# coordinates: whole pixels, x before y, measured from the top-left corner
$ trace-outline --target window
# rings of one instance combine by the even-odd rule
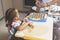
[[[35,4],[35,0],[24,0],[24,5],[29,6],[34,6]]]

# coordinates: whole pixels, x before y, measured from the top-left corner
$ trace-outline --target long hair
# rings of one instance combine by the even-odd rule
[[[17,9],[13,8],[9,8],[9,10],[8,8],[5,14],[5,22],[7,22],[11,24],[13,20],[14,17],[16,17],[16,11],[15,10]]]

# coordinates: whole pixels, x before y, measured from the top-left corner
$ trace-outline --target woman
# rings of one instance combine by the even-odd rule
[[[57,1],[58,0],[35,0],[36,2],[35,1],[36,6],[33,6],[32,9],[36,11],[38,10],[36,9],[41,10],[39,9],[44,8],[51,5],[56,5]]]
[[[38,9],[39,8],[46,7],[52,5],[56,5],[57,1],[58,0],[36,0],[36,3],[35,3]],[[60,40],[60,27],[59,23],[60,25],[60,20],[55,22],[54,21],[53,28],[54,26],[53,33],[54,37],[53,40]],[[59,16],[57,20],[60,18]]]
[[[36,0],[36,2],[35,3],[37,7],[44,7],[48,6],[53,5],[58,2],[56,1],[58,0]]]

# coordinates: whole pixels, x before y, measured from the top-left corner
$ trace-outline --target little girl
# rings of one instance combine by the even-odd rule
[[[31,23],[27,21],[26,23],[23,24],[21,24],[21,20],[19,16],[19,13],[17,9],[14,8],[10,8],[6,11],[6,14],[5,14],[5,22],[6,22],[8,29],[8,30],[10,34],[9,40],[12,40],[11,38],[15,33],[17,30],[20,31],[23,30],[27,25]],[[26,19],[23,19],[26,20]],[[14,39],[13,40],[14,40]]]

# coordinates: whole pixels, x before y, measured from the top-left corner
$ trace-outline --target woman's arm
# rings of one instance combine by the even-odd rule
[[[44,3],[44,2],[41,3],[41,7],[44,7],[52,5],[58,2],[56,1],[58,0],[52,0],[52,1]]]
[[[56,1],[58,0],[52,0],[52,1],[47,3],[47,6],[52,5],[58,2]]]
[[[54,4],[57,3],[57,0],[53,0],[49,2],[43,3],[45,2],[40,3],[39,0],[36,0],[36,4],[35,2],[36,6],[41,7],[49,6]]]

